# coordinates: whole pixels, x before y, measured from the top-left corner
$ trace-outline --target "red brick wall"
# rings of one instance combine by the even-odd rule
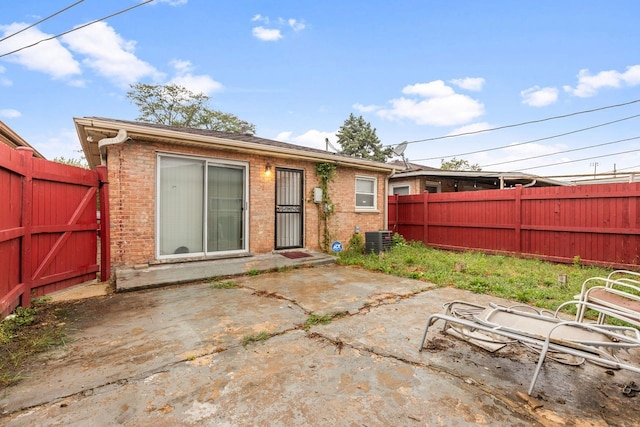
[[[315,162],[279,158],[254,154],[247,154],[193,147],[178,146],[170,144],[135,141],[108,147],[108,170],[110,187],[111,217],[112,266],[119,268],[156,263],[155,221],[156,217],[156,164],[158,152],[172,153],[247,162],[249,166],[249,251],[258,254],[274,251],[275,215],[275,167],[304,170],[304,248],[311,250],[320,250],[318,217],[318,206],[311,202],[313,188],[319,185],[315,172]],[[335,180],[330,185],[330,196],[335,205],[335,214],[330,218],[331,240],[341,240],[344,247],[358,225],[361,233],[383,229],[386,216],[384,205],[386,197],[385,179],[387,174],[364,171],[338,166]],[[355,174],[377,177],[377,210],[370,212],[357,212],[355,208]],[[269,177],[264,173],[266,163],[272,164],[272,172]]]

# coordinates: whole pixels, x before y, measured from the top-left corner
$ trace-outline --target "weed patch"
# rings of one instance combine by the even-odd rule
[[[213,289],[232,289],[239,288],[238,284],[232,281],[227,281],[223,282],[213,282],[210,287]]]
[[[66,325],[70,313],[68,309],[60,306],[42,304],[45,300],[33,299],[33,306],[25,308],[18,307],[12,315],[0,322],[0,387],[7,387],[18,382],[27,376],[26,367],[30,359],[37,354],[65,344],[66,340]]]
[[[264,331],[262,331],[257,334],[249,335],[244,336],[241,342],[243,346],[244,347],[245,347],[250,344],[265,341],[278,334],[271,333]]]
[[[307,319],[304,324],[303,329],[307,332],[312,326],[321,325],[325,325],[330,324],[335,315],[321,315],[311,314]]]

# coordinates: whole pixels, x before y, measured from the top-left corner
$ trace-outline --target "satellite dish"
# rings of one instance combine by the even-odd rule
[[[395,155],[404,157],[403,156],[408,144],[406,141],[399,144],[393,148],[392,147],[392,151]]]

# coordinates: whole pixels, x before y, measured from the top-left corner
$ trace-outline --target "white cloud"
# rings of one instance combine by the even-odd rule
[[[287,142],[307,147],[325,150],[326,148],[326,144],[325,139],[327,138],[331,141],[336,141],[336,132],[326,132],[313,129],[297,136],[291,136],[294,134],[289,131],[282,132],[277,135],[275,139],[280,141]],[[337,143],[333,142],[333,147],[339,148]]]
[[[485,82],[485,78],[474,78],[469,77],[462,79],[454,79],[450,80],[451,83],[463,89],[474,91],[481,91]]]
[[[551,155],[566,150],[567,146],[563,144],[546,145],[533,143],[518,145],[520,143],[516,142],[510,146],[503,149],[504,150],[479,153],[472,156],[473,163],[477,163],[481,166],[487,166],[486,170],[501,171],[515,171],[524,168],[528,168],[557,162],[558,158]]]
[[[640,65],[628,66],[625,72],[621,72],[614,70],[602,71],[594,75],[587,69],[583,69],[577,74],[578,82],[575,88],[568,86],[564,86],[564,90],[578,97],[591,97],[596,95],[601,88],[618,88],[624,85],[633,86],[640,84]]]
[[[306,25],[302,22],[297,21],[296,19],[289,19],[288,22],[289,26],[296,32],[300,31],[306,28]]]
[[[55,79],[60,79],[81,74],[80,64],[75,60],[70,52],[57,40],[53,39],[19,51],[5,57],[7,61],[10,61],[21,65],[30,70],[44,73]],[[0,50],[0,54],[10,52],[23,47],[31,45],[45,39],[52,37],[51,35],[44,33],[34,27],[24,31],[14,36],[3,41]],[[28,26],[28,24],[22,23],[15,23],[8,25],[0,26],[0,31],[2,31],[4,36],[15,33],[20,30]]]
[[[286,19],[280,17],[274,20],[260,14],[256,14],[251,19],[252,22],[258,22],[263,24],[265,26],[257,26],[252,29],[253,36],[263,41],[276,41],[284,37],[283,32],[282,31],[287,29],[287,27],[291,28],[295,33],[305,29],[306,25],[303,21],[292,18]],[[267,28],[266,26],[270,27],[272,28]]]
[[[455,94],[455,91],[450,87],[445,85],[445,83],[441,80],[438,80],[427,83],[420,83],[413,85],[405,86],[402,91],[403,94],[410,95],[419,95],[425,97],[447,97]]]
[[[194,75],[191,73],[193,67],[190,61],[178,60],[173,60],[171,63],[175,70],[177,75],[170,80],[170,82],[186,88],[195,93],[202,93],[208,95],[223,89],[223,85],[207,75]]]
[[[289,141],[290,138],[293,133],[294,132],[288,131],[283,131],[285,132],[280,132],[280,133],[276,135],[275,140],[284,142]]]
[[[376,111],[380,109],[382,107],[375,105],[368,105],[366,106],[362,104],[358,103],[357,103],[352,106],[355,110],[365,113],[368,113]]]
[[[445,85],[441,79],[432,82],[415,84],[404,87],[402,93],[406,95],[417,95],[413,98],[403,97],[390,100],[391,108],[381,108],[376,112],[380,117],[390,120],[408,119],[420,125],[447,126],[464,124],[484,114],[484,107],[482,103],[465,95],[458,94],[449,86]]]
[[[279,29],[268,29],[261,26],[253,28],[252,32],[255,37],[263,41],[276,41],[282,38],[282,35]]]
[[[449,135],[457,135],[470,133],[482,131],[491,128],[489,124],[485,122],[479,122],[460,127],[453,130]]]
[[[0,117],[9,118],[16,118],[21,116],[22,114],[18,110],[12,109],[0,109]]]
[[[72,51],[86,56],[82,63],[93,70],[98,74],[103,76],[120,86],[125,86],[139,81],[146,77],[159,80],[164,76],[148,63],[137,58],[134,53],[135,49],[135,41],[126,41],[111,27],[102,21],[65,35],[62,39]]]
[[[547,106],[556,102],[558,98],[558,89],[553,87],[549,87],[541,88],[538,86],[534,86],[528,89],[527,89],[520,92],[522,98],[522,103],[530,106],[537,107]]]
[[[81,147],[76,133],[74,129],[60,129],[56,130],[50,129],[44,134],[32,136],[31,139],[35,141],[40,141],[36,144],[32,144],[36,149],[48,159],[53,159],[59,157],[63,157],[67,159],[77,159],[81,157]]]

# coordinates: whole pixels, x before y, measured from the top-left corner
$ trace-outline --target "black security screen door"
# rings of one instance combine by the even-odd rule
[[[276,168],[276,195],[275,218],[276,222],[275,227],[276,232],[275,245],[275,249],[299,248],[303,247],[303,171],[280,168]]]

